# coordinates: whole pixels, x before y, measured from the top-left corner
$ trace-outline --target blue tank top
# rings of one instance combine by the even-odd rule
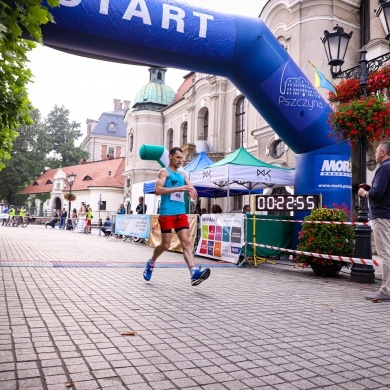
[[[174,193],[161,195],[160,215],[174,215],[185,214],[184,192],[176,192]],[[168,176],[165,181],[164,188],[169,188],[180,187],[185,185],[185,179],[182,173],[178,172],[174,172],[168,168],[166,168],[168,172]]]

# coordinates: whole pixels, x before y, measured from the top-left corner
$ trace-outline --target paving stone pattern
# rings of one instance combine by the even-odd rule
[[[198,263],[214,265],[209,279],[199,286],[192,287],[180,253],[166,253],[161,257],[161,268],[156,268],[151,283],[143,282],[141,266],[152,252],[151,248],[117,240],[34,226],[25,228],[0,228],[0,390],[21,389],[35,390],[86,389],[202,389],[206,390],[277,389],[352,389],[390,389],[390,303],[374,303],[364,300],[364,294],[378,290],[378,285],[367,286],[350,282],[347,273],[336,279],[318,278],[309,270],[295,269],[291,263],[263,264],[257,268],[224,266],[206,259],[196,258]],[[136,336],[122,336],[121,331],[136,331]]]

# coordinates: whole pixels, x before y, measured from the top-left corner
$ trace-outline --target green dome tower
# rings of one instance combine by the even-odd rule
[[[172,88],[165,84],[165,74],[167,70],[166,68],[158,67],[149,67],[150,79],[149,83],[139,90],[133,101],[132,111],[148,110],[155,111],[160,111],[172,103],[176,93]]]

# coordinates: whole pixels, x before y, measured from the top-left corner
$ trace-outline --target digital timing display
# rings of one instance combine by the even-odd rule
[[[321,195],[256,195],[256,211],[282,211],[305,210],[311,210],[315,208],[319,208],[321,205]]]

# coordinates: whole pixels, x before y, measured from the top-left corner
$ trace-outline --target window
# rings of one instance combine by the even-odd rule
[[[245,127],[245,97],[241,97],[237,102],[236,105],[235,120],[236,118],[235,125],[235,149],[238,149],[244,145]]]
[[[107,129],[108,133],[116,133],[117,129],[117,124],[115,122],[111,122],[107,125]]]
[[[285,143],[281,140],[280,139],[275,141],[271,144],[270,153],[273,158],[279,158],[284,154],[285,150]]]
[[[187,136],[188,123],[186,122],[184,122],[182,126],[182,145],[186,145],[188,143]]]
[[[173,129],[169,129],[167,135],[167,141],[168,151],[170,151],[173,147]]]
[[[239,210],[241,211],[243,207],[243,196],[234,196],[233,199],[233,210]]]
[[[45,185],[53,184],[53,183],[50,179],[48,180],[47,180],[45,184],[47,184]]]
[[[83,179],[83,181],[87,181],[94,180],[88,175],[86,175]]]
[[[36,181],[34,181],[32,185],[33,186],[39,186],[39,183]]]
[[[203,139],[206,140],[207,140],[208,136],[208,131],[209,117],[209,113],[207,110],[204,117],[203,135]]]
[[[108,154],[113,156],[114,154],[114,152],[115,148],[113,147],[108,147]]]
[[[134,137],[133,133],[131,133],[129,139],[129,152],[132,152],[133,151],[134,143]]]

